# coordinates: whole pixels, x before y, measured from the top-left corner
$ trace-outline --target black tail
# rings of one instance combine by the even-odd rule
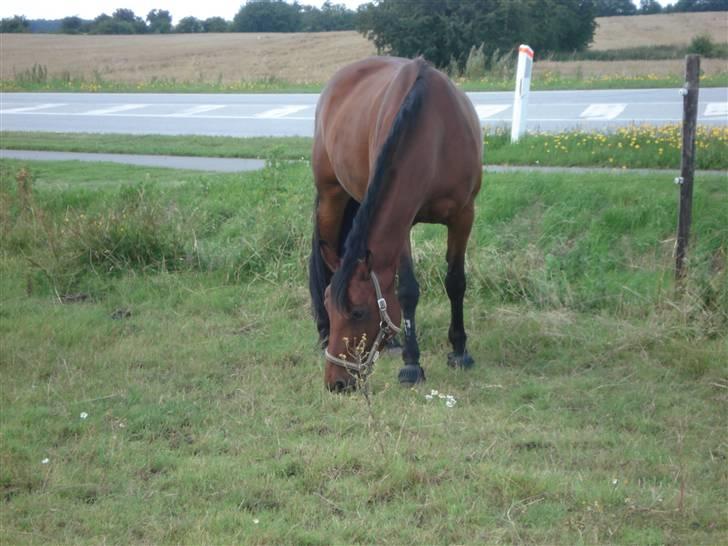
[[[312,248],[309,263],[309,286],[312,303],[312,308],[318,331],[320,340],[325,344],[329,334],[329,319],[324,304],[324,291],[329,284],[333,275],[324,261],[321,252],[321,240],[316,217],[319,200],[317,195],[314,210],[314,230],[312,240]],[[359,204],[355,199],[350,199],[346,206],[340,229],[339,242],[337,252],[340,257],[343,253],[347,237],[352,227],[354,219],[359,208]]]

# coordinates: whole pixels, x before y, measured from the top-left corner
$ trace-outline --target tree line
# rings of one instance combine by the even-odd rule
[[[597,17],[620,16],[667,13],[690,12],[713,11],[728,11],[728,0],[679,0],[675,3],[664,7],[656,0],[640,0],[636,3],[631,0],[595,0],[595,14]]]
[[[1,19],[0,32],[57,32],[71,34],[113,34],[239,32],[314,32],[357,29],[367,35],[375,29],[371,25],[375,13],[392,13],[392,5],[399,4],[393,11],[406,11],[413,5],[418,12],[429,11],[441,13],[441,0],[379,0],[362,5],[356,12],[343,5],[327,0],[321,8],[284,0],[248,0],[240,9],[231,22],[219,16],[202,19],[190,16],[181,19],[173,26],[171,13],[167,10],[153,8],[144,19],[129,9],[118,9],[111,15],[103,13],[92,20],[85,20],[77,16],[71,16],[58,20],[29,20],[22,15]],[[589,10],[594,17],[704,11],[728,11],[728,0],[679,0],[674,4],[664,7],[656,0],[582,0],[582,12]],[[497,9],[507,9],[502,3],[489,0],[462,0],[473,11],[479,12],[487,11],[497,4]],[[545,2],[548,6],[560,11],[559,3]],[[510,11],[519,11],[516,6]],[[514,0],[514,4],[520,4],[519,0]]]
[[[53,32],[69,34],[148,34],[226,32],[316,32],[354,30],[356,13],[342,4],[336,4],[328,0],[320,8],[295,2],[289,3],[283,0],[248,0],[240,9],[231,22],[219,16],[202,19],[191,16],[181,18],[174,26],[171,12],[163,9],[153,9],[143,18],[135,14],[133,10],[122,8],[116,10],[110,15],[103,13],[92,20],[86,20],[75,15],[58,20],[29,20],[23,16],[1,19],[0,32]]]

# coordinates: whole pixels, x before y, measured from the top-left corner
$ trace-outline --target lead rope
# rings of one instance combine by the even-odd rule
[[[368,373],[372,365],[376,362],[380,355],[379,347],[386,336],[391,337],[401,332],[401,329],[393,323],[387,312],[387,303],[383,296],[378,278],[373,271],[370,274],[377,298],[377,303],[380,315],[380,328],[371,349],[365,362],[361,363],[350,362],[342,358],[336,357],[329,352],[327,347],[324,352],[326,360],[333,364],[343,367],[348,370],[354,371],[358,373]]]

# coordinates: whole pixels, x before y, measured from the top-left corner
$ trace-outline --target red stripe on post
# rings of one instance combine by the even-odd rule
[[[519,52],[521,53],[525,53],[526,55],[532,59],[533,59],[534,55],[533,51],[529,46],[525,45],[521,45],[519,48]]]

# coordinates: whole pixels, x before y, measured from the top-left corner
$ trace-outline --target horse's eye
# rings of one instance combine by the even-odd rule
[[[353,320],[361,320],[365,318],[366,314],[366,310],[364,309],[353,309],[351,313],[351,316]]]

